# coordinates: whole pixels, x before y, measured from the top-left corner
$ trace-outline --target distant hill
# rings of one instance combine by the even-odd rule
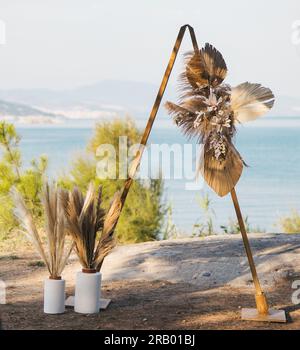
[[[119,113],[127,113],[131,114],[135,117],[140,118],[144,117],[150,110],[156,96],[158,88],[156,85],[142,82],[104,80],[94,84],[66,90],[36,89],[22,89],[0,90],[0,99],[7,101],[29,105],[56,113],[63,113],[71,110],[108,111]],[[168,92],[173,91],[169,87]]]
[[[73,118],[98,118],[127,113],[131,114],[137,118],[144,118],[148,115],[157,93],[158,86],[149,83],[141,82],[110,80],[104,80],[94,84],[71,89],[60,90],[46,89],[22,89],[0,90],[0,99],[9,102],[4,102],[0,106],[0,113],[10,109],[12,112],[25,114],[30,113],[44,115],[51,118],[58,115]],[[277,96],[275,106],[268,115],[277,116],[300,116],[300,98],[296,98],[288,96]],[[173,100],[177,98],[176,90],[173,86],[168,86],[165,97]]]
[[[46,111],[41,110],[22,103],[11,102],[0,100],[0,120],[11,120],[24,123],[58,123],[64,121],[64,116],[53,113]]]
[[[11,102],[0,100],[0,114],[3,115],[9,115],[19,117],[17,116],[38,115],[48,117],[58,117],[55,114],[35,108],[31,107],[31,106],[19,103]]]
[[[124,109],[144,110],[146,105],[151,104],[156,94],[156,86],[146,83],[119,81],[102,81],[96,84],[67,90],[33,89],[24,89],[0,90],[0,99],[20,103],[37,106],[49,109],[55,109],[72,108],[75,106],[80,106],[92,109],[98,109],[107,106],[111,108]]]

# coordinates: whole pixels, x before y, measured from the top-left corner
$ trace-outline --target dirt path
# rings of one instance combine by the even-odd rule
[[[103,274],[104,282],[102,289],[103,297],[111,298],[112,302],[108,309],[97,315],[77,315],[69,308],[64,315],[44,315],[42,308],[42,297],[43,280],[47,275],[44,267],[32,266],[34,259],[30,254],[4,255],[0,257],[0,278],[7,283],[7,304],[0,306],[3,325],[5,329],[300,329],[300,305],[295,305],[291,302],[292,290],[292,280],[299,279],[299,250],[300,236],[279,235],[274,238],[252,236],[252,245],[256,253],[256,260],[267,290],[268,302],[277,308],[284,308],[289,314],[289,322],[285,324],[269,324],[254,322],[242,322],[239,317],[240,307],[254,307],[253,287],[249,279],[247,266],[241,264],[244,258],[238,237],[226,238],[217,237],[204,239],[170,241],[147,243],[118,248],[105,263]],[[65,271],[67,282],[67,295],[72,295],[74,291],[74,273],[80,268],[74,257]]]

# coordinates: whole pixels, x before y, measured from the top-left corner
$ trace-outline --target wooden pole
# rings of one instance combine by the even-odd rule
[[[140,164],[141,158],[149,137],[155,119],[163,96],[171,73],[182,41],[184,35],[187,28],[188,28],[191,38],[194,50],[197,51],[199,50],[195,35],[194,30],[190,25],[183,25],[180,29],[174,46],[166,69],[161,83],[146,126],[142,137],[140,143],[140,147],[135,156],[132,162],[132,165],[129,171],[129,176],[125,182],[124,186],[122,190],[120,198],[121,202],[121,208],[120,215],[124,206],[128,193],[133,181],[135,175]],[[115,224],[116,226],[118,219]]]
[[[231,196],[234,206],[240,229],[243,240],[244,245],[250,268],[252,276],[256,291],[255,297],[256,301],[257,309],[259,313],[264,315],[268,314],[268,306],[266,298],[262,290],[257,273],[252,253],[245,226],[238,200],[235,189],[234,187],[231,191]]]

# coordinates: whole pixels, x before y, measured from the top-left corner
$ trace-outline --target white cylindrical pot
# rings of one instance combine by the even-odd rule
[[[64,313],[65,309],[65,280],[61,279],[49,279],[51,278],[44,280],[44,313],[51,314],[57,314]]]
[[[74,311],[80,313],[89,314],[98,313],[100,309],[100,301],[101,279],[101,273],[97,272],[90,273],[84,272],[78,272],[76,276],[75,294],[74,307]]]

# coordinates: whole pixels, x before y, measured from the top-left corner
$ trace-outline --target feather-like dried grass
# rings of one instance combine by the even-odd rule
[[[106,215],[104,209],[101,207],[102,203],[102,189],[100,186],[98,195],[93,184],[91,183],[84,197],[82,192],[76,187],[63,198],[67,227],[68,232],[74,240],[75,250],[82,266],[85,269],[100,271],[105,257],[107,256],[114,247],[116,242],[113,233],[120,214],[121,207],[120,200],[120,196],[117,192]],[[100,233],[99,239],[97,244],[97,237]]]
[[[64,213],[63,203],[61,200],[64,190],[56,187],[45,184],[41,197],[45,215],[45,227],[43,231],[36,228],[32,214],[26,205],[23,197],[16,189],[12,189],[12,194],[14,202],[14,214],[21,226],[25,235],[32,243],[46,265],[52,279],[59,279],[66,264],[73,248],[73,242],[66,243],[66,235]],[[44,247],[43,238],[43,233],[45,234],[47,242],[46,248]]]

